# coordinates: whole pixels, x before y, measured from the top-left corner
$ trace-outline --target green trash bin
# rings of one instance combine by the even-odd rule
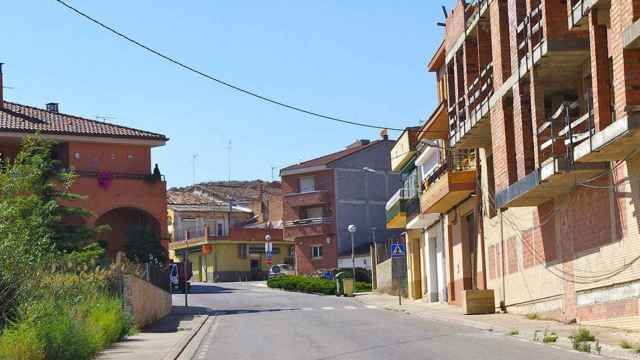
[[[353,283],[352,274],[348,272],[341,272],[336,274],[335,278],[336,282],[336,296],[353,296]]]

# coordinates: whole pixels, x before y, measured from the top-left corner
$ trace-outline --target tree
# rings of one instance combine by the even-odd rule
[[[12,308],[35,282],[33,278],[43,264],[58,261],[60,257],[71,253],[78,254],[88,247],[94,258],[97,254],[95,245],[96,231],[88,229],[83,225],[70,226],[65,220],[70,217],[86,218],[90,213],[82,209],[61,205],[60,201],[71,202],[81,197],[69,191],[76,175],[71,171],[63,168],[62,164],[54,157],[54,143],[36,135],[24,138],[20,151],[14,161],[0,164],[0,328],[9,315]]]
[[[131,261],[139,263],[145,263],[149,262],[164,263],[167,261],[167,255],[165,250],[161,245],[158,232],[150,225],[134,225],[129,228],[125,235],[125,251],[127,256]]]

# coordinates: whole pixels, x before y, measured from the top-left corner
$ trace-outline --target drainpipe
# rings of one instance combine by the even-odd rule
[[[499,213],[500,221],[500,227],[501,249],[501,267],[502,289],[502,299],[500,305],[502,311],[506,313],[506,292],[505,285],[506,287],[505,274],[505,247],[504,240],[503,217],[503,213],[502,208],[498,209]]]
[[[448,280],[446,274],[447,265],[449,260],[443,256],[443,265],[445,266],[445,270],[443,275],[445,280],[444,293],[443,299],[439,299],[440,302],[448,302]],[[439,216],[441,231],[440,233],[442,238],[442,247],[443,255],[447,255],[445,240],[444,216],[441,212]],[[438,281],[436,278],[436,285]],[[437,237],[436,240],[437,243]]]

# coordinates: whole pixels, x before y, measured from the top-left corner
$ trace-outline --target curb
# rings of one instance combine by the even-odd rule
[[[490,331],[503,336],[511,337],[516,339],[534,344],[542,345],[573,352],[578,352],[572,349],[570,339],[566,337],[559,337],[557,342],[552,344],[545,344],[542,342],[532,340],[534,332],[526,330],[521,332],[517,335],[507,335],[506,333],[509,329],[499,325],[491,325],[481,322],[435,315],[431,313],[427,315],[426,313],[406,310],[397,305],[387,306],[367,302],[356,298],[357,302],[367,305],[378,305],[382,310],[389,311],[401,311],[406,314],[416,316],[422,318],[440,322],[449,322],[486,331]],[[600,344],[601,348],[601,352],[581,353],[582,354],[607,358],[629,360],[634,359],[638,359],[637,355],[630,351],[619,349],[617,347],[607,344]]]
[[[204,314],[201,322],[197,325],[188,333],[182,336],[182,338],[173,346],[169,352],[162,357],[162,360],[177,360],[196,335],[199,332],[210,317],[210,314]]]

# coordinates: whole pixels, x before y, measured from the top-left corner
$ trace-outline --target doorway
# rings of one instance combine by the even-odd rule
[[[250,264],[251,280],[253,281],[258,280],[259,275],[261,271],[261,264],[260,260],[256,259],[252,259],[250,260]]]

